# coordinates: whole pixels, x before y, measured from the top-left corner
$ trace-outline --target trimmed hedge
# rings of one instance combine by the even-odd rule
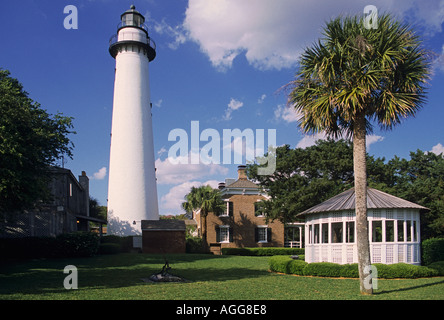
[[[44,258],[75,257],[86,257],[91,256],[97,253],[99,248],[99,237],[97,234],[85,232],[77,232],[73,233],[70,233],[58,235],[57,237],[34,237],[12,238],[4,238],[0,239],[0,256],[4,258],[27,259]]]
[[[268,247],[259,247],[255,248],[222,248],[222,255],[230,255],[253,256],[264,256],[285,255],[303,255],[306,251],[302,248],[290,248]]]
[[[122,252],[121,249],[121,245],[117,243],[101,243],[99,247],[99,254],[116,254]]]
[[[202,238],[198,237],[186,237],[186,253],[205,253],[204,249],[203,248],[203,242]]]
[[[444,276],[444,261],[439,261],[432,263],[426,267],[433,269],[437,271],[439,276]]]
[[[299,260],[294,260],[287,256],[272,256],[269,261],[269,266],[271,271],[279,272],[289,274],[294,274],[307,276],[330,277],[336,277],[359,278],[358,264],[346,264],[342,265],[328,262],[309,263]],[[444,268],[444,262],[436,264],[435,268],[429,267],[419,266],[402,263],[388,265],[382,264],[373,264],[377,269],[378,274],[377,277],[386,279],[401,278],[418,278],[436,276],[440,275]]]
[[[106,235],[101,238],[100,243],[103,244],[115,244],[119,246],[119,252],[123,253],[130,252],[133,248],[133,236],[124,236],[110,235]],[[113,250],[117,250],[115,249],[110,249]]]
[[[444,261],[444,239],[442,238],[432,238],[430,239],[424,240],[422,243],[422,262],[424,265],[428,265],[434,262],[440,261]]]

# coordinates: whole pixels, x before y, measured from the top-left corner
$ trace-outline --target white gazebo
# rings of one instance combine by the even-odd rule
[[[427,211],[427,208],[380,191],[372,188],[367,188],[367,209],[369,232],[371,263],[380,263],[389,264],[401,262],[419,265],[421,261],[420,252],[420,212]],[[342,264],[357,263],[356,225],[355,204],[355,193],[353,187],[299,214],[298,217],[305,217],[305,242],[305,261],[310,263],[315,262],[330,262]]]

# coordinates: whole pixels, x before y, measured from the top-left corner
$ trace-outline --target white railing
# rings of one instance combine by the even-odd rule
[[[399,263],[420,264],[420,242],[379,242],[377,243],[370,243],[370,247],[371,263],[381,263],[386,264]],[[306,261],[310,263],[313,262],[325,262],[327,261],[342,264],[357,263],[357,247],[356,243],[341,243],[333,244],[327,243],[325,244],[310,244],[306,245],[305,250]]]

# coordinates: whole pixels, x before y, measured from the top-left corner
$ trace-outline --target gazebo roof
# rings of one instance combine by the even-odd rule
[[[389,194],[372,188],[367,188],[367,209],[398,208],[409,208],[423,210],[429,210],[429,209],[414,203]],[[351,188],[327,200],[304,211],[297,215],[300,216],[314,213],[347,210],[355,210],[355,195],[354,188]]]

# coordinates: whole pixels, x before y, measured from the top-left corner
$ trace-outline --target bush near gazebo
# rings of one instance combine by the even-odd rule
[[[424,265],[428,265],[434,262],[440,261],[444,261],[444,238],[433,238],[425,240],[422,243],[422,261]]]
[[[294,260],[288,256],[272,256],[269,261],[269,267],[271,271],[292,274],[307,276],[334,277],[359,278],[358,268],[358,264],[338,264],[327,262],[308,263],[300,260]],[[388,264],[390,265],[376,263],[372,264],[377,268],[378,274],[378,278],[383,279],[406,278],[418,278],[444,275],[444,261],[441,261],[427,267],[414,265],[404,263]]]

